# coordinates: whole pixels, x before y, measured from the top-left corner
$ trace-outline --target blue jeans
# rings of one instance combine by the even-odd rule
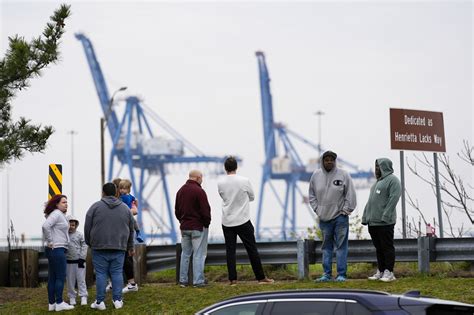
[[[180,232],[182,237],[181,244],[182,250],[180,264],[180,276],[179,283],[188,283],[188,276],[190,257],[193,254],[193,285],[201,284],[205,282],[204,271],[205,262],[207,254],[208,232],[208,228],[203,228],[203,231],[195,230],[184,230]]]
[[[56,248],[52,249],[46,246],[45,250],[45,254],[48,260],[48,283],[47,287],[49,304],[53,304],[55,303],[59,304],[63,302],[63,292],[66,276],[66,248]]]
[[[349,218],[345,215],[341,215],[329,221],[320,221],[319,225],[322,232],[323,238],[322,250],[324,275],[332,276],[332,261],[334,246],[336,249],[336,253],[337,275],[346,277],[347,267],[348,240],[349,228]]]
[[[92,260],[96,275],[96,299],[97,303],[101,303],[105,298],[107,281],[109,274],[112,282],[112,297],[113,301],[122,300],[123,274],[122,276],[125,251],[113,250],[92,250]]]

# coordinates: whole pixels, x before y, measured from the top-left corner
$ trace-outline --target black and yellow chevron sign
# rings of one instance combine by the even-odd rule
[[[62,194],[62,165],[60,164],[49,164],[49,169],[48,184],[49,188],[48,193],[48,199],[51,199],[54,195],[58,194]]]

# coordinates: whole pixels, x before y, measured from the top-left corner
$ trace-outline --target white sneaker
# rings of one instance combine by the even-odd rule
[[[113,301],[113,302],[115,309],[119,309],[123,307],[123,301],[121,300],[117,300]]]
[[[71,298],[70,297],[69,305],[76,305],[76,299],[74,298],[75,299]]]
[[[49,304],[48,307],[48,311],[55,311],[56,305],[56,303],[52,303],[54,304]]]
[[[74,309],[74,306],[70,305],[63,301],[62,303],[58,304],[56,304],[55,311],[59,312],[60,311],[66,310],[70,310]]]
[[[382,277],[381,276],[380,281],[386,282],[390,282],[396,280],[395,276],[394,276],[393,272],[388,271],[390,270],[385,270]]]
[[[95,301],[89,306],[93,309],[102,310],[106,310],[106,307],[104,302],[102,301],[101,303],[97,304],[97,301]]]
[[[112,290],[112,284],[110,281],[106,287],[106,292],[108,292]]]
[[[368,280],[380,280],[382,278],[383,274],[383,273],[378,270],[377,271],[373,276],[368,277]]]
[[[130,282],[127,286],[122,289],[122,293],[133,292],[138,291],[138,285],[136,284],[130,284]]]
[[[88,304],[87,297],[88,296],[84,296],[82,297],[81,298],[81,305],[87,305]]]

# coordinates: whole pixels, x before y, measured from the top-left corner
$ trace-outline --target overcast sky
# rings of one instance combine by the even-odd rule
[[[63,192],[71,198],[71,135],[67,133],[74,129],[74,198],[69,200],[82,223],[87,209],[100,195],[100,149],[99,120],[102,113],[82,46],[74,37],[75,32],[84,32],[92,41],[111,93],[123,85],[128,87],[121,97],[135,95],[201,150],[212,155],[237,154],[243,158],[240,174],[249,177],[258,193],[264,155],[258,69],[255,51],[264,50],[271,78],[275,120],[285,122],[289,128],[315,142],[318,138],[317,117],[312,113],[322,109],[322,144],[363,169],[371,169],[376,157],[390,157],[394,163],[395,173],[399,175],[399,152],[390,149],[389,107],[443,112],[447,153],[451,156],[455,168],[467,183],[473,183],[473,169],[459,162],[455,154],[461,150],[463,138],[473,143],[472,18],[472,1],[371,1],[244,2],[189,2],[73,1],[61,47],[61,61],[45,70],[41,78],[32,80],[30,89],[19,93],[13,101],[13,117],[25,116],[34,122],[55,126],[55,131],[44,154],[27,154],[23,160],[13,162],[1,171],[1,215],[0,238],[6,237],[7,185],[9,189],[9,211],[17,232],[39,237],[43,220],[43,205],[47,198],[48,163],[63,164]],[[59,1],[3,1],[0,6],[0,54],[5,54],[8,36],[19,34],[29,39],[40,34]],[[437,216],[434,197],[428,188],[407,173],[407,187],[419,201],[427,217]],[[212,209],[211,237],[222,237],[220,222],[220,205],[215,178],[205,177],[203,186],[208,194]],[[189,166],[172,168],[170,176],[170,193],[173,204],[176,191],[185,182]],[[263,226],[280,226],[281,212],[270,199],[263,218]],[[309,226],[309,215],[303,204],[298,203],[298,227]],[[369,192],[361,189],[358,193],[358,211],[362,212]],[[464,215],[458,213],[452,216],[457,226],[466,219]],[[303,150],[303,160],[315,157],[317,153]],[[257,205],[256,201],[252,206],[254,223]],[[301,184],[302,191],[307,191],[307,184]],[[413,152],[407,152],[408,158],[413,159]],[[111,142],[107,135],[107,149]]]

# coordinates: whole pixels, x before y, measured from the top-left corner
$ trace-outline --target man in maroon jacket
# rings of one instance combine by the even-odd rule
[[[192,170],[189,174],[189,178],[183,186],[177,191],[175,206],[175,215],[180,223],[181,236],[182,238],[181,242],[182,250],[180,264],[180,286],[185,287],[188,283],[188,274],[190,257],[193,253],[193,287],[202,287],[206,285],[204,274],[204,266],[207,253],[208,233],[208,229],[211,219],[211,211],[205,191],[201,187],[203,174],[197,170]]]

